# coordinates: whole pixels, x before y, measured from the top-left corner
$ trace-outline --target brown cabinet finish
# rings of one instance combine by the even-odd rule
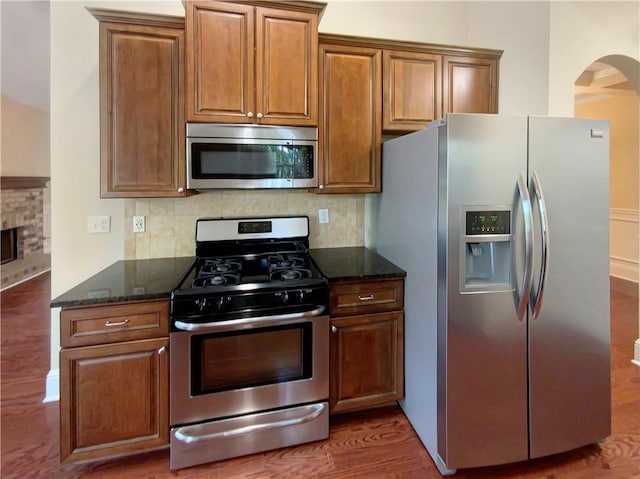
[[[177,17],[159,16],[94,9],[88,9],[100,22],[100,113],[101,135],[101,197],[172,197],[185,195],[183,70],[184,56],[184,20]]]
[[[385,50],[383,54],[384,59],[383,104],[383,131],[402,131],[417,130],[425,127],[427,123],[441,117],[442,96],[440,87],[442,75],[441,71],[442,57],[438,55],[426,53]]]
[[[498,74],[498,63],[496,59],[461,57],[449,57],[445,56],[443,62],[443,109],[445,113],[498,113],[498,94],[497,90]]]
[[[364,409],[392,403],[404,396],[404,349],[403,278],[348,282],[330,283],[330,297],[329,306],[331,321],[330,360],[330,412],[335,413]]]
[[[403,397],[404,382],[403,377],[403,312],[391,312],[345,317],[332,320],[332,342],[330,364],[331,377],[330,388],[330,410],[334,413],[367,408],[391,403]]]
[[[335,44],[320,44],[320,110],[322,122],[319,132],[320,155],[319,192],[330,193],[367,193],[380,191],[381,149],[381,105],[382,101],[381,70],[382,51],[378,49],[366,48]]]
[[[62,462],[69,463],[117,457],[167,447],[169,443],[168,386],[168,300],[63,309],[61,315],[61,341],[63,348],[60,353],[60,454]]]
[[[317,36],[318,16],[324,7],[322,3],[299,2],[295,5],[284,2],[271,2],[272,8],[256,5],[264,2],[232,3],[200,0],[186,2],[187,60],[187,122],[253,123],[279,125],[306,125],[313,126],[317,124]]]

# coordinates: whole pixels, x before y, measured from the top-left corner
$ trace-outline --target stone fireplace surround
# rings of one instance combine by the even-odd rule
[[[6,263],[1,266],[1,284],[0,289],[5,289],[50,269],[50,255],[44,253],[44,226],[43,191],[49,179],[48,177],[14,177],[2,176],[0,189],[1,229],[5,230],[17,228],[17,259]]]

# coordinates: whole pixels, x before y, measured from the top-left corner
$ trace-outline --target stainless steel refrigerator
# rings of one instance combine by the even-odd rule
[[[377,251],[407,271],[405,286],[405,398],[400,405],[443,475],[465,468],[515,462],[562,452],[601,440],[610,434],[609,206],[609,134],[607,121],[584,119],[494,115],[452,114],[422,130],[383,143],[382,193],[377,198]]]

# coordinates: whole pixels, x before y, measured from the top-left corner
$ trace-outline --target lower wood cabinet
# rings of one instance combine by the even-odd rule
[[[391,403],[403,397],[404,388],[403,347],[403,312],[392,312],[348,317],[331,320],[331,348],[330,369],[332,376],[330,387],[330,412],[339,412],[362,409]]]
[[[404,397],[404,326],[403,303],[403,279],[392,279],[341,283],[330,285],[330,306],[331,326],[330,349],[330,412],[335,413],[358,410],[390,404]]]
[[[68,463],[115,457],[169,447],[168,394],[168,300],[67,309],[63,309],[61,316],[60,391],[60,450],[61,462]],[[146,339],[137,339],[141,336],[153,336]],[[77,331],[85,331],[84,337]]]

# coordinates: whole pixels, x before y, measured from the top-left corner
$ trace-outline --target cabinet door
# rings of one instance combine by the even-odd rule
[[[320,192],[333,193],[359,193],[380,192],[381,124],[381,62],[382,52],[378,49],[356,47],[330,44],[320,46],[320,106],[321,126],[319,130],[320,166]]]
[[[442,100],[440,88],[441,80],[441,56],[427,53],[408,52],[385,50],[384,54],[383,77],[383,130],[396,131],[414,131],[424,128],[427,123],[441,117],[441,108]]]
[[[443,68],[443,109],[445,113],[498,113],[497,87],[498,79],[498,65],[497,60],[491,59],[456,57],[444,57]]]
[[[221,2],[197,1],[186,3],[185,17],[187,37],[187,121],[210,122],[252,123],[255,115],[254,98],[255,81],[254,64],[254,31],[255,11],[254,6]]]
[[[61,384],[60,404],[61,430],[60,454],[62,462],[73,462],[119,456],[166,447],[169,441],[168,404],[168,340],[164,338],[61,350],[60,358]]]
[[[403,312],[393,312],[354,316],[331,320],[330,369],[331,373],[330,386],[330,412],[339,412],[359,409],[391,403],[402,398],[404,393],[403,336]]]
[[[101,22],[100,29],[100,99],[101,121],[101,197],[158,197],[184,196],[185,192],[183,72],[184,54],[184,29]]]
[[[317,102],[318,34],[317,30],[318,16],[315,14],[263,8],[256,8],[256,117],[258,122],[262,124],[289,125],[317,125]]]

